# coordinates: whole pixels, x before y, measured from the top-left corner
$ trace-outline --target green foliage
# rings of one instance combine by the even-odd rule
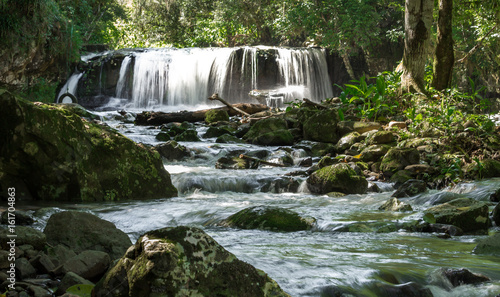
[[[51,82],[43,78],[39,78],[30,86],[21,92],[21,96],[27,100],[35,102],[36,101],[47,103],[54,102],[54,98],[56,94],[57,83]]]
[[[92,295],[92,291],[95,286],[93,285],[82,284],[78,284],[71,287],[66,290],[66,293],[82,297],[91,297]]]

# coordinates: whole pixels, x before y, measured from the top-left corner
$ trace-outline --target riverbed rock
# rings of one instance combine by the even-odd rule
[[[181,160],[190,156],[190,151],[184,146],[180,144],[174,140],[170,140],[166,142],[156,145],[155,148],[161,156],[162,157],[170,161],[179,160]]]
[[[16,181],[22,181],[29,190],[31,198],[38,200],[50,200],[95,201],[129,199],[165,198],[177,195],[177,191],[171,182],[170,175],[165,169],[159,155],[142,144],[138,144],[105,126],[90,122],[71,112],[55,105],[38,103],[34,104],[18,98],[7,92],[1,90],[0,99],[3,107],[0,111],[0,136],[4,145],[0,147],[0,167],[4,173],[0,178],[0,187],[7,188]]]
[[[365,139],[365,136],[361,136],[359,133],[354,131],[354,132],[349,133],[346,135],[342,136],[336,145],[336,148],[338,152],[343,152],[348,149],[354,144],[361,141],[361,140]]]
[[[458,269],[450,268],[442,268],[437,271],[446,279],[451,287],[455,287],[463,285],[472,284],[477,284],[485,282],[490,281],[490,279],[484,275],[473,273],[467,269],[463,268]],[[449,287],[448,285],[444,287]]]
[[[307,186],[312,193],[321,194],[325,194],[331,192],[339,192],[347,194],[363,194],[367,192],[368,182],[364,176],[357,175],[355,171],[348,164],[343,163],[327,166],[316,171],[307,179]]]
[[[308,230],[312,228],[315,221],[316,220],[303,218],[296,212],[286,209],[277,207],[265,206],[256,206],[247,208],[240,211],[224,220],[221,224],[224,226],[235,227],[243,229],[255,229],[290,232],[297,231]]]
[[[196,142],[200,142],[201,140],[198,136],[197,131],[193,129],[187,129],[187,130],[178,135],[177,134],[174,138],[175,141]]]
[[[340,121],[337,109],[328,109],[326,110],[322,110],[315,113],[304,121],[303,126],[303,133],[304,139],[309,140],[336,144],[340,137],[338,131],[337,125]]]
[[[70,259],[64,263],[63,268],[64,273],[72,272],[80,276],[85,279],[97,281],[102,277],[107,270],[111,262],[109,255],[105,252],[92,250],[87,250],[82,252],[76,256]]]
[[[68,247],[78,254],[86,250],[93,250],[102,251],[108,253],[112,260],[120,258],[128,248],[132,244],[129,237],[112,223],[104,220],[92,214],[88,213],[73,211],[65,211],[51,215],[44,230],[47,237],[47,242],[52,245],[62,244]]]
[[[379,207],[379,210],[390,211],[402,211],[400,212],[407,211],[413,211],[412,206],[395,198],[390,198],[392,199],[387,200],[384,204]]]
[[[58,296],[63,295],[66,291],[69,288],[75,285],[81,284],[88,285],[93,285],[93,283],[88,280],[83,278],[77,274],[73,272],[67,272],[61,280],[56,291],[55,290],[55,295]]]
[[[217,143],[246,143],[243,140],[233,135],[227,133],[217,137],[216,142]]]
[[[205,113],[205,122],[209,124],[221,121],[229,121],[229,115],[227,111],[226,110],[212,109]]]
[[[43,250],[47,242],[46,235],[40,231],[36,229],[30,227],[24,226],[15,226],[15,234],[18,236],[15,238],[16,246],[17,247],[24,245],[30,245],[37,250]],[[8,244],[9,240],[9,235],[14,234],[9,232],[9,229],[5,229],[1,228],[0,231],[0,245],[2,249],[9,250],[10,248]]]
[[[386,144],[381,144],[383,145],[370,145],[362,150],[361,153],[361,160],[364,162],[377,162],[390,150],[391,146]]]
[[[216,170],[217,169],[249,169],[250,167],[250,162],[246,159],[241,158],[237,156],[233,156],[235,157],[222,157],[218,159],[215,165]]]
[[[340,136],[343,136],[349,133],[354,132],[358,132],[359,134],[363,134],[363,133],[375,130],[379,130],[381,128],[381,124],[376,122],[372,122],[350,121],[342,121],[338,123],[338,128]]]
[[[24,226],[31,225],[35,222],[34,221],[33,217],[28,212],[19,210],[16,210],[14,214],[15,214],[15,217],[11,217],[11,219],[14,218],[15,220],[15,225],[17,226],[21,225]],[[9,213],[8,211],[4,211],[1,216],[1,224],[9,225],[8,220]]]
[[[493,223],[494,221],[497,226],[500,226],[500,203],[498,203],[494,208],[492,212],[492,217]]]
[[[387,144],[395,142],[395,137],[393,132],[391,131],[377,131],[367,139],[367,143],[370,144]]]
[[[16,276],[20,278],[22,280],[27,278],[34,277],[36,273],[36,270],[26,258],[19,258],[15,260],[15,262]]]
[[[473,250],[472,252],[475,254],[480,254],[493,255],[500,256],[500,233],[496,233],[492,235],[479,241],[479,242]]]
[[[404,169],[409,165],[418,164],[420,161],[420,154],[417,149],[413,148],[403,148],[393,147],[383,157],[381,162],[380,169],[384,174],[384,175],[389,177],[393,175],[397,171]]]
[[[293,144],[293,136],[288,129],[287,122],[285,119],[276,117],[271,117],[260,120],[253,125],[252,125],[250,129],[243,137],[246,141],[253,144],[262,145],[276,146],[285,145],[285,146]]]
[[[159,296],[237,296],[245,297],[262,296],[289,296],[271,279],[265,273],[238,259],[221,246],[201,229],[183,226],[174,228],[167,228],[151,231],[140,237],[137,241],[96,286],[94,291],[95,297],[114,296],[132,296],[136,297]]]
[[[231,129],[226,126],[222,127],[210,126],[207,130],[203,135],[202,137],[205,138],[213,138],[218,137],[225,134],[230,134],[233,132],[232,129]]]
[[[400,198],[411,197],[424,192],[427,190],[427,184],[423,181],[422,180],[410,179],[405,182],[400,186],[398,188],[391,196],[392,197]]]
[[[435,206],[425,210],[425,214],[429,213],[433,215],[436,220],[436,223],[449,224],[459,227],[466,233],[485,233],[490,225],[488,205],[486,203],[475,200],[471,198],[459,198],[449,202]]]

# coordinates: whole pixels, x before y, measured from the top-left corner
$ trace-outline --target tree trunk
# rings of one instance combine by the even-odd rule
[[[432,85],[435,89],[440,90],[448,88],[451,83],[454,60],[453,40],[452,33],[452,24],[453,0],[439,0],[439,11],[437,31],[437,43],[434,55],[433,70],[433,78]]]
[[[349,59],[349,55],[344,51],[342,51],[341,55],[345,66],[348,73],[351,79],[351,80],[355,80],[355,75],[351,64]]]
[[[426,60],[429,52],[428,47],[430,39],[430,30],[432,23],[433,0],[405,0],[405,40],[404,53],[402,67],[403,69],[401,86],[403,91],[425,93],[424,81]]]

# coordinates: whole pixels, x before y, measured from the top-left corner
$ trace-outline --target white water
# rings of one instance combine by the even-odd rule
[[[75,73],[68,79],[66,83],[61,89],[58,95],[57,99],[57,103],[72,103],[72,99],[70,97],[66,96],[62,98],[61,97],[64,93],[69,93],[73,95],[78,98],[77,96],[77,92],[78,82],[81,77],[84,73]]]
[[[121,98],[128,99],[128,95],[126,94],[127,88],[126,90],[127,75],[129,68],[130,63],[132,60],[130,56],[127,56],[123,59],[120,70],[119,77],[116,88],[116,96],[117,98]]]

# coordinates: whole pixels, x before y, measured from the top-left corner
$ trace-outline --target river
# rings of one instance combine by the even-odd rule
[[[42,229],[45,222],[52,213],[68,209],[77,209],[90,212],[115,224],[120,229],[127,233],[134,242],[144,232],[159,228],[183,225],[201,227],[224,247],[239,258],[266,272],[291,296],[335,296],[336,288],[347,287],[356,289],[358,296],[382,296],[373,289],[384,275],[391,274],[401,283],[413,281],[425,285],[436,296],[495,296],[500,293],[500,261],[498,257],[475,255],[471,253],[478,240],[486,236],[463,236],[440,240],[435,234],[406,232],[402,230],[386,233],[358,233],[338,231],[341,227],[354,222],[403,222],[422,218],[422,210],[429,207],[431,202],[447,195],[472,197],[479,200],[487,201],[490,193],[500,187],[500,178],[465,184],[442,191],[432,190],[413,198],[402,199],[411,204],[415,211],[403,213],[381,212],[377,208],[390,197],[394,190],[389,183],[377,183],[383,192],[332,198],[325,195],[312,195],[301,186],[297,192],[276,192],[273,182],[289,172],[299,170],[297,166],[285,168],[266,167],[250,170],[227,170],[215,169],[216,160],[233,152],[257,152],[273,161],[286,154],[291,154],[296,162],[305,156],[304,151],[291,147],[263,147],[245,144],[217,144],[215,139],[202,139],[202,142],[183,142],[193,153],[192,157],[180,162],[165,162],[165,167],[171,174],[173,183],[179,190],[179,197],[146,201],[133,201],[113,203],[73,204],[60,204],[38,217],[38,228]],[[283,233],[255,230],[241,230],[218,226],[218,222],[244,208],[264,204],[291,209],[303,216],[314,217],[317,221],[316,227],[309,231]],[[440,267],[465,268],[489,277],[494,281],[475,286],[467,285],[447,290],[437,272]],[[155,138],[160,129],[125,124],[112,119],[105,122],[134,141],[155,145],[159,143]],[[197,124],[197,131],[201,137],[207,128]]]

